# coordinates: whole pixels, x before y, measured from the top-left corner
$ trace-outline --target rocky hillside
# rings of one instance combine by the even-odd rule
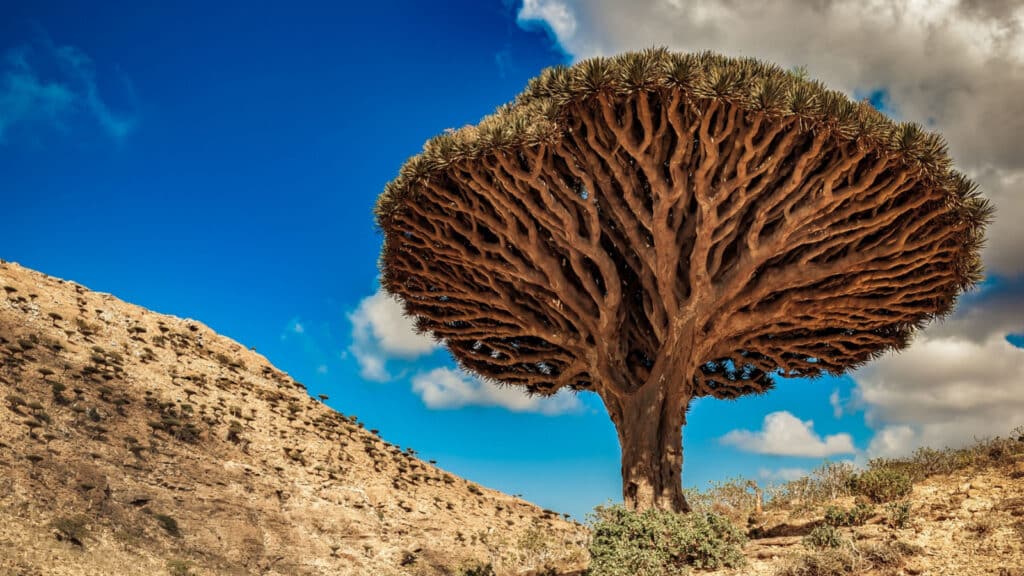
[[[355,417],[341,414],[310,397],[304,387],[270,364],[264,357],[192,320],[158,314],[68,282],[0,261],[0,575],[173,575],[240,574],[322,575],[457,574],[469,567],[491,564],[499,574],[528,574],[550,566],[567,573],[585,563],[585,529],[547,510],[452,475],[367,431]]]
[[[860,497],[844,496],[811,506],[797,505],[776,507],[761,515],[744,550],[749,564],[737,573],[753,576],[917,576],[925,575],[978,576],[1024,576],[1024,459],[1020,459],[1016,465],[972,467],[930,477],[914,485],[910,493],[893,502],[873,503]],[[738,572],[722,571],[723,576]]]

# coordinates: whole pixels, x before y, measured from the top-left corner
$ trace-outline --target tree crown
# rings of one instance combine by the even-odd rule
[[[384,288],[400,296],[419,327],[444,339],[462,366],[483,376],[545,394],[561,388],[593,389],[599,380],[620,390],[697,365],[689,393],[729,398],[770,388],[772,374],[815,376],[822,372],[839,373],[889,349],[901,349],[925,322],[950,311],[958,294],[981,280],[980,250],[991,209],[973,182],[954,169],[943,138],[912,123],[896,123],[872,107],[798,74],[755,59],[652,49],[546,69],[516,99],[475,125],[448,131],[428,141],[382,192],[374,212],[386,237],[381,258]]]

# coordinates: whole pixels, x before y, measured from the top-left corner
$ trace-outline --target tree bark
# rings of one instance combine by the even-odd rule
[[[685,407],[690,400],[677,393],[670,393],[657,382],[651,382],[631,394],[618,397],[612,403],[605,401],[617,429],[622,455],[623,498],[627,508],[637,511],[656,509],[683,513],[691,511],[682,491],[681,476],[683,458],[681,429],[685,422]]]

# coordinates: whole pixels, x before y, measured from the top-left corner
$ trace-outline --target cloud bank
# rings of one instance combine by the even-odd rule
[[[378,289],[374,294],[362,300],[358,306],[349,316],[352,327],[352,343],[349,349],[360,366],[362,377],[372,381],[385,382],[393,379],[386,366],[388,358],[413,360],[432,352],[440,346],[429,334],[416,333],[413,320],[405,316],[401,304],[398,300]]]
[[[900,354],[888,354],[853,374],[857,384],[858,403],[865,408],[868,422],[880,430],[867,451],[872,456],[904,455],[919,446],[962,446],[978,437],[1005,435],[1013,426],[1024,425],[1024,350],[1011,344],[1009,338],[1024,331],[1024,281],[1018,281],[984,291],[952,318],[932,327],[918,337],[912,346]]]
[[[745,451],[763,454],[808,457],[825,457],[840,454],[850,454],[855,452],[851,435],[843,433],[827,436],[823,438],[813,431],[813,421],[802,421],[788,411],[778,411],[765,415],[762,430],[757,431],[743,430],[733,430],[720,439],[723,444],[734,446]]]

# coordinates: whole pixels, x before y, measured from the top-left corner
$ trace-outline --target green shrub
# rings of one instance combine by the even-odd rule
[[[837,527],[844,526],[858,526],[862,525],[873,515],[875,511],[873,506],[862,503],[857,503],[852,509],[845,509],[834,506],[829,506],[826,510],[824,516],[824,520],[826,524]]]
[[[179,526],[175,519],[165,514],[154,514],[153,517],[165,532],[171,536],[176,537],[180,537],[181,534]]]
[[[804,544],[809,547],[818,549],[831,548],[840,548],[846,541],[836,527],[826,524],[815,527],[803,540]]]
[[[191,571],[189,563],[185,561],[176,559],[167,561],[167,569],[170,576],[191,576],[195,573]]]
[[[891,502],[886,505],[886,520],[889,526],[902,529],[908,526],[911,516],[911,501],[899,501],[897,502]]]
[[[461,571],[459,576],[495,576],[495,572],[491,563],[481,563],[466,568],[462,571]]]
[[[909,495],[912,489],[911,477],[905,472],[888,467],[870,469],[852,478],[851,487],[856,494],[860,494],[877,503],[882,503],[900,499]]]
[[[746,539],[740,530],[723,517],[712,513],[677,514],[658,510],[649,510],[642,513],[633,512],[620,505],[597,507],[590,518],[592,534],[589,550],[591,555],[590,576],[665,576],[678,574],[689,566],[710,569],[741,566],[745,561],[741,548]]]

